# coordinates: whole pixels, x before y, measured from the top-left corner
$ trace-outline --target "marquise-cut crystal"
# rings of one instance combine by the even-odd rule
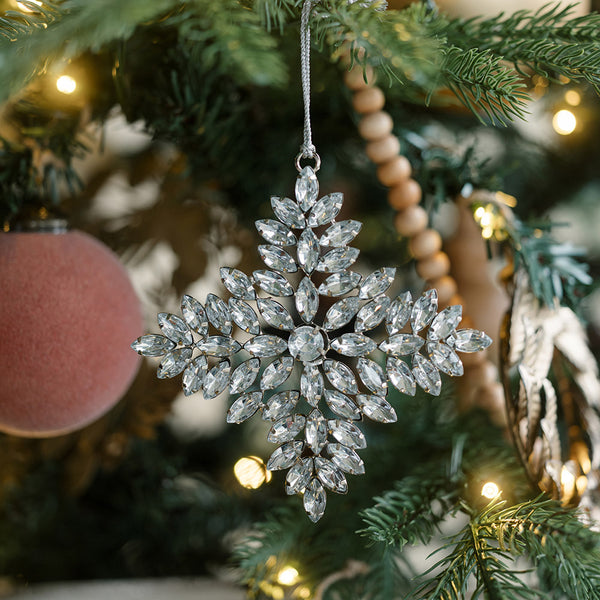
[[[183,318],[191,329],[203,336],[208,333],[208,320],[203,305],[197,300],[191,296],[184,294],[181,305]]]
[[[375,395],[358,394],[357,400],[363,414],[372,420],[383,423],[391,423],[397,421],[397,416],[393,408],[385,398]]]
[[[320,258],[316,267],[317,271],[329,273],[333,273],[342,271],[352,265],[358,257],[359,253],[358,249],[350,247],[341,247],[332,249],[326,254]]]
[[[416,392],[416,383],[409,367],[405,362],[400,359],[393,357],[387,359],[386,368],[388,377],[392,384],[402,393],[409,395],[414,396]]]
[[[361,275],[355,272],[343,272],[330,275],[318,288],[318,294],[331,297],[338,297],[347,293],[357,287],[361,280]]]
[[[292,273],[297,271],[297,265],[293,258],[283,249],[272,245],[259,245],[258,248],[259,253],[262,259],[268,267],[275,270],[275,271]]]
[[[427,347],[428,353],[433,364],[441,371],[453,376],[462,376],[464,372],[463,365],[458,355],[448,346],[441,342],[428,342]]]
[[[359,298],[364,299],[374,298],[387,291],[392,284],[395,276],[396,270],[395,268],[385,267],[374,272],[365,279],[359,290]]]
[[[269,294],[280,297],[288,296],[292,296],[294,292],[293,288],[284,276],[275,272],[267,270],[257,270],[253,272],[253,277],[259,287]]]
[[[309,210],[315,203],[318,196],[319,188],[319,184],[313,169],[309,166],[305,166],[300,172],[296,180],[295,189],[295,196],[298,203],[304,212],[305,211]]]
[[[312,281],[307,276],[299,283],[295,298],[296,309],[304,322],[311,323],[318,309],[319,301],[317,291]]]
[[[323,366],[326,375],[331,384],[340,391],[347,394],[354,394],[358,393],[358,389],[355,377],[350,368],[345,364],[335,360],[328,359],[324,361]]]
[[[253,338],[244,344],[244,349],[252,355],[262,358],[267,358],[277,356],[283,353],[287,347],[286,341],[274,335],[260,335]]]
[[[272,244],[280,246],[290,246],[296,244],[296,238],[292,231],[285,225],[277,221],[269,219],[255,221],[255,226],[262,237],[267,241]]]
[[[303,229],[306,225],[306,220],[300,208],[297,203],[288,198],[271,197],[271,203],[274,213],[281,222],[294,229]]]
[[[260,366],[260,360],[257,358],[251,358],[238,366],[231,375],[229,392],[233,394],[242,392],[252,385],[257,378]]]
[[[294,327],[294,323],[292,317],[284,306],[274,300],[258,298],[257,301],[257,305],[261,315],[266,322],[271,326],[283,330],[292,330]]]
[[[279,444],[293,440],[305,427],[306,417],[300,414],[295,414],[286,416],[274,423],[267,436],[267,441]]]
[[[348,491],[348,485],[346,479],[342,471],[335,466],[331,461],[326,459],[318,457],[314,459],[315,470],[318,478],[325,487],[337,493],[344,494]]]
[[[352,400],[342,393],[334,390],[326,390],[324,392],[326,402],[332,411],[336,414],[344,418],[352,420],[356,420],[360,419],[360,412],[356,404]]]
[[[379,346],[380,350],[389,354],[400,356],[416,353],[423,345],[426,342],[420,336],[405,333],[401,333],[390,336],[388,340],[384,340]]]
[[[269,364],[262,375],[260,386],[262,390],[267,390],[274,389],[280,385],[288,379],[293,369],[294,363],[294,358],[287,356],[285,356]]]
[[[413,358],[413,367],[412,372],[415,380],[420,387],[426,392],[437,397],[440,393],[441,389],[441,379],[439,371],[433,364],[431,361],[419,354],[416,354]]]
[[[310,481],[313,473],[313,457],[306,457],[300,459],[296,464],[291,467],[286,476],[286,482],[285,486],[286,494],[290,495],[302,493]]]
[[[362,222],[351,220],[345,220],[331,225],[324,233],[319,242],[322,247],[339,247],[344,246],[353,240],[360,231],[362,227]]]
[[[148,334],[138,338],[131,344],[131,348],[143,356],[152,357],[162,356],[176,347],[176,343],[164,336],[155,334]]]
[[[304,445],[303,441],[295,440],[283,444],[274,451],[268,461],[266,466],[268,470],[279,470],[287,468],[294,464],[302,452]]]
[[[317,328],[306,326],[301,326],[294,330],[290,336],[288,342],[289,352],[300,361],[305,362],[311,362],[316,360],[321,357],[324,349],[324,338]]]
[[[300,396],[298,391],[284,391],[274,395],[269,399],[263,412],[263,419],[265,420],[276,421],[290,414],[296,405]]]
[[[206,299],[205,308],[209,321],[213,326],[224,334],[229,335],[232,330],[231,316],[226,303],[216,295],[209,293]]]
[[[357,314],[355,325],[355,331],[360,332],[370,330],[378,326],[386,316],[391,301],[387,296],[381,295],[364,305]]]
[[[328,423],[328,426],[333,436],[337,441],[350,448],[355,449],[361,449],[366,447],[366,440],[363,434],[356,425],[348,421],[331,419]]]
[[[230,364],[228,360],[224,360],[219,363],[209,370],[204,380],[203,387],[203,395],[205,399],[210,399],[215,397],[223,391],[228,386],[230,373]]]
[[[207,360],[204,355],[200,355],[193,360],[186,368],[183,374],[183,385],[184,395],[188,396],[196,392],[201,389],[207,370]]]
[[[226,357],[239,351],[241,347],[237,341],[229,337],[221,336],[210,336],[196,344],[197,349],[204,354],[217,357]]]
[[[262,392],[250,392],[239,397],[231,406],[228,411],[226,418],[228,423],[232,423],[239,424],[251,417],[257,412],[262,402]]]
[[[247,303],[245,301],[234,298],[229,298],[229,307],[231,316],[236,325],[242,330],[255,335],[260,334],[260,325],[256,313],[252,307]]]
[[[357,296],[352,296],[343,299],[337,302],[330,307],[327,312],[323,328],[328,331],[334,330],[340,328],[349,323],[359,310],[360,302]]]
[[[221,279],[226,288],[237,298],[250,300],[254,299],[256,295],[251,280],[246,274],[239,270],[232,268],[224,267],[220,269]]]
[[[412,309],[412,297],[410,292],[404,292],[395,298],[388,309],[386,317],[386,327],[389,334],[394,334],[399,332],[407,323],[410,317]]]
[[[359,475],[364,473],[364,464],[362,460],[355,451],[339,443],[329,443],[327,446],[327,450],[331,457],[332,462],[341,470],[354,475]]]
[[[297,252],[298,263],[305,272],[310,274],[314,271],[319,259],[319,249],[318,240],[312,229],[306,229],[301,235],[298,241]]]
[[[301,394],[311,406],[316,407],[318,404],[323,394],[324,388],[324,383],[323,376],[316,366],[306,366],[301,376],[300,384],[301,388]]]
[[[437,292],[435,288],[428,290],[428,291],[416,300],[412,308],[410,320],[413,332],[416,333],[424,328],[432,322],[436,314],[438,306],[438,301]]]
[[[347,333],[335,339],[331,343],[331,347],[340,354],[351,357],[364,356],[374,351],[377,346],[373,340],[362,334],[358,333]]]
[[[174,377],[183,371],[186,367],[192,355],[192,348],[184,347],[170,351],[162,360],[157,371],[157,377],[162,379]]]
[[[158,323],[161,330],[164,335],[176,343],[180,343],[186,345],[191,345],[193,342],[192,334],[188,326],[183,319],[173,314],[163,312],[158,314]]]
[[[313,478],[307,486],[304,492],[303,501],[304,508],[311,521],[316,522],[323,516],[326,506],[326,494],[321,483],[318,478]]]
[[[387,381],[386,376],[382,368],[374,360],[362,358],[358,358],[357,369],[361,380],[369,390],[380,395],[385,396],[387,391]]]
[[[308,225],[311,227],[317,227],[333,221],[339,212],[343,203],[343,193],[335,192],[321,198],[312,209],[308,218]]]
[[[319,455],[327,441],[328,430],[327,421],[318,409],[314,409],[309,415],[306,420],[305,437],[307,443],[315,455]]]
[[[449,336],[456,328],[462,317],[462,305],[453,305],[444,309],[433,319],[428,332],[428,339],[434,341],[442,340]]]
[[[448,345],[452,346],[456,351],[468,353],[476,352],[485,349],[491,344],[492,340],[488,335],[481,331],[473,329],[461,329],[453,333],[447,340]]]

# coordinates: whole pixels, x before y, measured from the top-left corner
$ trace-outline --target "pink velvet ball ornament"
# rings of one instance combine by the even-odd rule
[[[76,430],[99,418],[119,400],[131,383],[139,365],[139,358],[130,348],[130,342],[141,334],[143,325],[139,303],[126,271],[113,253],[97,240],[81,232],[73,231],[65,233],[9,233],[0,235],[0,431],[25,437],[48,437]]]

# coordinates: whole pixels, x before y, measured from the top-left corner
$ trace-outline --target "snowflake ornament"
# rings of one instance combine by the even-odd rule
[[[221,268],[221,280],[232,296],[227,303],[211,293],[203,304],[186,294],[182,302],[182,317],[165,313],[157,315],[161,334],[143,335],[131,347],[143,356],[163,357],[157,372],[159,379],[183,374],[183,389],[186,396],[201,390],[208,400],[227,390],[236,397],[226,414],[228,423],[241,423],[258,413],[272,424],[267,440],[278,445],[266,464],[269,470],[287,469],[285,492],[303,495],[304,508],[312,521],[317,522],[325,512],[326,492],[347,493],[346,474],[364,474],[364,463],[356,451],[366,447],[366,440],[358,425],[363,417],[388,424],[398,419],[386,397],[389,383],[406,395],[414,395],[418,386],[431,395],[440,395],[442,373],[458,377],[464,370],[457,352],[475,352],[488,347],[492,340],[478,329],[456,329],[462,317],[461,305],[450,306],[438,313],[437,292],[432,288],[413,302],[410,291],[393,298],[386,295],[394,280],[396,268],[380,268],[365,278],[350,269],[360,252],[349,245],[363,225],[355,220],[335,220],[343,204],[343,195],[335,192],[318,199],[319,182],[312,168],[305,166],[297,177],[294,198],[271,197],[275,219],[256,220],[257,230],[267,243],[257,248],[268,269],[255,270],[251,277],[234,268]],[[319,318],[320,297],[337,299],[323,317]],[[242,331],[247,338],[243,344],[232,336],[233,324]],[[246,354],[245,361],[233,361]]]

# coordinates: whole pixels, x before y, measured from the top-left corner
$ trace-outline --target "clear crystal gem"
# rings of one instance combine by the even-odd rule
[[[319,184],[313,169],[309,166],[305,166],[300,172],[296,180],[295,189],[295,196],[298,203],[303,211],[307,211],[314,205],[318,195],[319,189]]]
[[[376,344],[373,340],[362,334],[358,333],[347,333],[335,339],[331,342],[331,346],[334,350],[343,355],[353,357],[362,356],[366,355],[375,350]]]
[[[161,330],[164,335],[176,343],[180,343],[186,345],[191,345],[193,342],[192,334],[188,326],[183,319],[173,314],[163,312],[158,314],[158,323]]]
[[[312,281],[307,277],[305,277],[298,286],[295,296],[295,300],[296,308],[303,321],[310,323],[313,319],[318,309],[319,301],[317,291]]]
[[[343,271],[354,263],[358,257],[359,253],[358,249],[350,247],[342,247],[333,249],[320,258],[316,267],[317,271],[331,273]]]
[[[418,336],[410,334],[401,333],[390,336],[389,339],[380,343],[379,348],[382,351],[389,354],[400,356],[416,353],[424,345],[424,340]]]
[[[203,387],[203,395],[205,399],[212,399],[222,392],[227,386],[229,382],[230,370],[231,370],[229,360],[224,360],[219,363],[209,370],[204,380]]]
[[[372,420],[383,423],[391,423],[397,421],[397,416],[393,408],[385,398],[375,395],[358,394],[356,398],[363,414]]]
[[[259,287],[269,294],[280,297],[285,296],[292,296],[294,292],[293,288],[284,276],[275,272],[267,270],[257,270],[253,272],[253,277]]]
[[[388,309],[386,317],[386,327],[389,334],[394,334],[400,331],[407,323],[410,317],[412,309],[412,297],[410,292],[404,292],[395,298]]]
[[[320,245],[324,247],[339,247],[344,246],[353,240],[360,231],[362,227],[362,222],[351,220],[336,222],[328,228],[320,239]]]
[[[486,349],[492,342],[491,338],[488,335],[481,331],[473,329],[462,329],[455,332],[448,338],[447,343],[457,351],[461,352],[470,353]]]
[[[410,318],[413,332],[416,333],[424,328],[431,323],[435,316],[438,308],[438,301],[437,292],[434,288],[429,290],[415,301],[412,310]]]
[[[303,229],[306,225],[306,220],[298,204],[288,198],[271,197],[271,202],[274,213],[281,222],[294,229]]]
[[[131,348],[143,356],[152,357],[162,356],[176,347],[176,343],[164,336],[155,334],[148,334],[138,338],[131,344]]]
[[[306,457],[300,459],[296,464],[291,467],[286,476],[286,482],[285,486],[286,494],[290,495],[302,493],[310,481],[313,473],[313,461],[312,457]]]
[[[456,328],[462,317],[462,305],[454,305],[448,307],[443,310],[435,317],[430,326],[428,333],[428,339],[434,341],[442,340],[449,336]]]
[[[259,253],[262,259],[268,267],[275,270],[275,271],[292,273],[297,271],[297,265],[293,258],[284,250],[276,246],[270,245],[259,245],[258,248]]]
[[[320,372],[317,367],[311,366],[306,366],[301,376],[300,384],[301,388],[301,393],[308,403],[314,407],[317,406],[323,394],[324,388],[324,383],[323,376]]]
[[[274,451],[268,461],[266,466],[268,470],[279,470],[287,468],[293,465],[299,457],[302,452],[304,446],[304,442],[298,440],[294,440],[283,444]]]
[[[355,331],[360,332],[370,330],[378,326],[386,316],[391,301],[387,296],[382,295],[377,297],[363,306],[358,313],[355,324]]]
[[[220,269],[221,279],[224,285],[236,298],[252,300],[256,295],[251,280],[246,274],[239,270],[232,268],[224,267]]]
[[[310,520],[316,523],[324,514],[326,506],[326,494],[321,483],[317,478],[313,478],[307,486],[304,492],[303,501],[304,508]]]
[[[208,320],[203,305],[197,300],[191,296],[184,294],[181,305],[183,318],[191,329],[203,336],[208,333]]]
[[[276,388],[288,379],[294,367],[294,358],[286,356],[276,360],[267,366],[262,376],[260,386],[262,390],[268,390]]]
[[[311,362],[321,357],[324,349],[324,338],[318,329],[310,326],[301,326],[294,330],[290,336],[288,342],[288,347],[290,352],[294,357],[303,362]]]
[[[348,421],[331,419],[328,423],[328,426],[333,436],[337,441],[350,448],[355,449],[365,448],[367,444],[364,435],[356,425]]]
[[[441,379],[439,371],[433,364],[432,362],[419,354],[418,354],[413,357],[413,367],[412,372],[415,380],[420,387],[426,392],[437,397],[440,393],[441,389]]]
[[[346,479],[342,471],[335,466],[331,461],[323,458],[318,457],[314,459],[315,469],[318,478],[323,485],[329,489],[337,493],[344,494],[348,491],[348,485]]]
[[[349,323],[359,310],[360,302],[357,296],[352,296],[343,299],[337,302],[330,307],[326,314],[325,322],[323,326],[324,329],[329,331],[338,329]]]
[[[364,299],[374,298],[387,291],[394,281],[396,270],[395,268],[384,267],[374,272],[365,279],[359,290],[359,298]]]
[[[260,335],[253,338],[244,344],[244,349],[251,354],[258,357],[263,358],[273,357],[282,354],[287,348],[287,343],[283,339],[273,335]]]
[[[226,357],[239,351],[241,347],[237,341],[229,337],[221,336],[209,336],[195,345],[201,353],[217,357]]]
[[[339,212],[343,203],[343,194],[339,192],[335,192],[321,198],[312,209],[308,218],[308,225],[311,227],[317,227],[333,221]]]
[[[290,246],[296,244],[296,237],[290,229],[281,223],[277,221],[269,219],[255,221],[255,226],[262,237],[267,241],[272,244],[280,246]]]
[[[326,376],[333,386],[340,391],[347,394],[355,394],[359,392],[354,374],[348,366],[338,361],[329,359],[324,361],[323,366]]]
[[[341,470],[351,474],[357,475],[364,474],[364,464],[362,460],[355,451],[339,443],[329,443],[327,446],[327,450],[331,457],[332,462]]]
[[[391,356],[387,361],[386,366],[388,378],[394,386],[402,393],[412,396],[414,396],[416,392],[416,384],[410,369],[408,365],[402,360]]]
[[[332,411],[336,414],[344,418],[352,420],[356,420],[360,419],[360,412],[356,404],[352,400],[342,393],[334,390],[326,390],[324,392],[326,402]]]
[[[385,396],[387,391],[387,381],[386,376],[382,368],[373,360],[362,358],[358,358],[357,370],[362,381],[369,390],[380,395]]]
[[[252,307],[244,301],[234,298],[229,298],[229,307],[231,316],[236,325],[242,330],[255,335],[260,334],[260,326],[257,315]]]
[[[342,272],[332,274],[319,286],[318,291],[320,295],[332,297],[338,297],[347,293],[357,287],[361,280],[361,275],[355,272]]]
[[[327,421],[318,409],[314,409],[309,415],[306,420],[305,437],[307,443],[315,455],[318,455],[326,444],[328,432]]]
[[[428,342],[427,347],[428,353],[433,364],[441,371],[453,376],[462,376],[464,372],[463,365],[458,355],[448,346],[441,342]]]
[[[186,368],[183,374],[183,385],[184,395],[188,396],[198,391],[202,386],[207,370],[207,360],[204,355],[200,355],[193,360]]]
[[[305,427],[306,417],[300,414],[295,414],[283,417],[274,423],[267,436],[267,441],[279,444],[293,440]]]
[[[245,390],[253,384],[258,374],[260,366],[260,360],[257,358],[251,358],[238,366],[231,375],[229,392],[233,394],[239,393]]]
[[[306,273],[313,273],[319,259],[319,249],[318,240],[312,229],[306,229],[301,235],[298,241],[297,252],[298,263]]]
[[[269,399],[263,412],[263,420],[276,421],[290,414],[298,402],[300,396],[298,391],[284,391],[274,395]]]
[[[257,298],[257,305],[262,317],[271,326],[283,330],[292,330],[294,327],[294,323],[291,316],[285,307],[279,303],[271,299],[267,299]]]
[[[260,407],[262,402],[262,392],[250,392],[241,396],[232,404],[227,413],[226,420],[229,423],[240,424],[254,415]]]
[[[173,350],[167,354],[165,356],[161,362],[157,371],[157,377],[162,379],[174,377],[183,371],[186,367],[192,355],[192,348],[184,347]]]
[[[229,335],[232,330],[231,316],[226,303],[216,295],[212,294],[208,294],[206,301],[205,308],[209,321],[213,326],[224,334]]]

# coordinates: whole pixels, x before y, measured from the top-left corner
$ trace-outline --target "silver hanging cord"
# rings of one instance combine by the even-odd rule
[[[300,160],[302,158],[315,159],[315,172],[319,169],[321,160],[312,141],[312,135],[310,115],[310,61],[311,35],[309,22],[310,14],[312,10],[314,0],[304,0],[301,16],[300,41],[301,59],[301,78],[303,95],[304,111],[304,131],[303,144],[301,145],[300,152],[296,158],[296,168],[301,171]]]

